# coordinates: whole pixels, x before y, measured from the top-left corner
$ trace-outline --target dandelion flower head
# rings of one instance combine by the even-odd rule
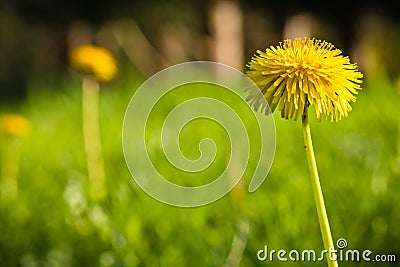
[[[19,115],[10,113],[6,113],[8,114],[4,114],[0,115],[0,132],[2,132],[11,136],[19,137],[23,137],[30,133],[31,127],[31,125],[29,121],[25,118]]]
[[[103,82],[107,82],[112,80],[116,76],[117,72],[117,66],[116,61],[112,54],[106,49],[102,47],[90,45],[81,45],[83,46],[78,46],[72,49],[69,54],[70,63],[72,68],[80,72],[87,74],[92,75],[98,80]]]
[[[357,90],[361,90],[360,84],[363,76],[358,70],[356,63],[351,63],[347,56],[343,56],[341,51],[328,42],[309,38],[297,38],[293,40],[288,39],[276,47],[271,46],[264,52],[258,50],[251,60],[247,65],[249,69],[246,74],[257,84],[261,91],[257,93],[251,92],[247,99],[256,110],[261,110],[268,114],[273,112],[278,107],[283,118],[296,120],[300,116],[304,115],[309,105],[314,105],[318,120],[322,114],[326,117],[330,116],[332,121],[338,121],[343,117],[347,117],[351,109],[350,102],[355,102]],[[262,101],[262,97],[266,99],[269,107]]]

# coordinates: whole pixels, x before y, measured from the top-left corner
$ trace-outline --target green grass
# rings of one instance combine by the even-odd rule
[[[284,121],[276,113],[277,148],[274,162],[266,180],[259,190],[240,198],[230,194],[218,201],[207,206],[193,209],[171,207],[152,199],[133,182],[124,160],[122,149],[122,124],[125,110],[134,91],[144,79],[132,71],[116,82],[102,87],[100,94],[100,123],[109,198],[105,203],[93,203],[89,198],[88,182],[81,121],[81,86],[80,81],[66,78],[51,82],[32,81],[28,98],[17,109],[32,122],[33,132],[15,148],[21,150],[18,199],[0,202],[0,266],[93,266],[222,266],[230,250],[237,220],[242,214],[248,218],[250,227],[247,245],[240,266],[263,266],[269,263],[258,262],[256,253],[266,245],[271,249],[314,249],[318,251],[323,249],[303,145],[300,121]],[[375,253],[396,254],[400,258],[400,204],[398,194],[400,170],[398,141],[400,122],[398,108],[400,99],[383,74],[367,78],[349,117],[336,124],[328,121],[317,122],[311,109],[310,121],[318,167],[334,240],[345,237],[350,249],[369,249]],[[342,262],[338,266],[372,266],[365,262]],[[279,266],[299,266],[299,263],[281,263],[277,261],[268,265]],[[305,263],[301,266],[326,266],[325,263]],[[383,263],[378,266],[397,266]]]

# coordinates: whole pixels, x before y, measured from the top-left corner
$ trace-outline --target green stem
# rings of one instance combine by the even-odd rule
[[[99,93],[99,82],[92,77],[86,76],[83,81],[82,109],[84,141],[87,160],[89,178],[91,195],[94,200],[104,200],[107,194],[107,191],[105,185],[105,175],[100,136],[99,121],[98,111]]]
[[[336,259],[336,255],[337,254],[333,253],[334,247],[332,236],[330,228],[327,214],[325,206],[316,163],[312,142],[310,129],[308,119],[308,111],[306,110],[302,120],[303,132],[305,147],[311,180],[317,212],[324,246],[327,251],[327,261],[329,267],[338,267],[338,262],[331,259]]]
[[[20,141],[17,137],[9,136],[5,136],[7,137],[0,152],[1,156],[0,163],[0,199],[16,199],[18,195],[18,179],[20,156]]]

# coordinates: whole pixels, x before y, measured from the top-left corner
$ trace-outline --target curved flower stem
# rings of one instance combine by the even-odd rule
[[[105,185],[105,175],[100,136],[98,112],[99,84],[97,80],[90,76],[86,76],[83,81],[82,110],[83,128],[85,149],[86,153],[90,186],[90,191],[91,195],[94,200],[104,200],[107,194],[107,191]]]
[[[9,200],[18,198],[18,179],[20,156],[20,141],[16,137],[8,136],[1,148],[0,153],[1,156],[0,161],[0,199],[7,199]]]
[[[310,129],[308,119],[308,111],[307,108],[303,116],[302,121],[304,141],[307,158],[313,191],[314,193],[314,199],[316,206],[322,237],[324,246],[327,251],[327,261],[329,267],[337,267],[338,265],[337,261],[332,259],[336,259],[336,255],[333,251],[334,247],[332,236],[330,228],[327,214],[325,206],[316,163],[312,142]]]
[[[234,214],[236,229],[231,245],[231,247],[226,259],[222,267],[232,267],[239,266],[245,252],[248,240],[250,228],[250,224],[249,220],[246,215],[243,211],[244,207],[244,200],[246,193],[243,178],[236,185],[233,189],[230,194],[232,207]],[[232,175],[229,175],[229,182],[234,183],[234,175],[236,174],[236,170],[234,168],[232,171]],[[233,162],[234,164],[236,160],[234,157]]]

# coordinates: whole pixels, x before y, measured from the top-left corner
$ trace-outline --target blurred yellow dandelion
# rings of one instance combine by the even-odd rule
[[[101,47],[89,45],[84,45],[73,48],[70,52],[69,56],[71,67],[80,72],[86,74],[83,79],[82,90],[82,118],[85,148],[87,161],[88,173],[90,184],[90,192],[93,199],[97,201],[105,200],[107,194],[107,190],[105,184],[106,179],[105,174],[100,135],[99,118],[98,110],[99,108],[99,90],[100,86],[99,82],[104,82],[111,81],[116,75],[118,70],[116,60],[110,52],[106,49]]]
[[[71,67],[78,71],[86,74],[93,75],[98,81],[105,82],[111,81],[116,75],[118,70],[116,61],[112,54],[106,49],[101,47],[90,45],[83,45],[74,48],[70,50],[69,57]]]
[[[360,84],[363,76],[358,70],[356,63],[350,63],[348,56],[343,56],[341,51],[328,42],[309,38],[297,38],[293,40],[288,39],[276,47],[271,46],[264,52],[258,50],[248,64],[249,70],[247,74],[257,85],[263,94],[252,94],[247,98],[256,110],[260,109],[267,114],[274,111],[278,107],[283,118],[297,120],[298,116],[304,116],[308,105],[314,105],[317,117],[320,121],[322,113],[327,117],[331,116],[332,121],[337,121],[346,116],[352,109],[349,102],[355,102],[357,90],[361,90]],[[267,100],[269,107],[263,106],[262,97]]]
[[[31,129],[31,125],[29,121],[25,118],[19,115],[15,114],[7,113],[8,114],[4,114],[0,115],[0,132],[1,132],[17,137],[23,137],[27,135],[30,131]]]

